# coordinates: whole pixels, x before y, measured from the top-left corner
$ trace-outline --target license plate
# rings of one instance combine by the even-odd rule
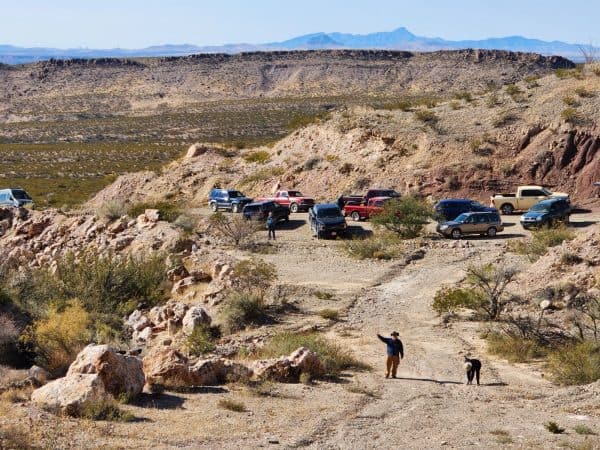
[[[336,232],[332,232],[331,234],[332,236],[336,236],[338,234]]]

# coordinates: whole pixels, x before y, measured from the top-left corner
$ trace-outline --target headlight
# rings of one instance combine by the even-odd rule
[[[523,215],[520,217],[520,221],[522,222],[526,221],[526,219],[525,215]]]
[[[543,219],[543,217],[542,216],[538,216],[536,219],[536,221],[542,221]]]
[[[440,228],[441,231],[446,230],[450,227],[447,225],[441,225]]]

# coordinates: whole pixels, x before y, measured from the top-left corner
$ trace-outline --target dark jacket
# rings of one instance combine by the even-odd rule
[[[386,343],[387,349],[387,356],[396,356],[400,355],[401,358],[403,358],[403,345],[400,339],[395,340],[391,338],[387,338],[380,336],[382,335],[377,334],[378,338],[383,342]]]

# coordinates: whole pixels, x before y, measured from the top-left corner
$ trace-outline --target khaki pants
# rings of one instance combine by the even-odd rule
[[[400,357],[398,356],[387,356],[386,365],[386,377],[389,377],[390,373],[390,369],[393,377],[396,377],[397,373],[397,369],[400,361]]]

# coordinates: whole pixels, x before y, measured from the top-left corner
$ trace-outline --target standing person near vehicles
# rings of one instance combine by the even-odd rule
[[[389,378],[391,372],[392,378],[397,378],[397,370],[400,360],[404,355],[403,349],[403,345],[399,337],[399,333],[395,331],[391,333],[391,338],[386,338],[378,334],[376,335],[381,341],[385,343],[387,347],[386,372],[385,378]]]
[[[271,211],[268,216],[267,220],[268,238],[270,241],[271,237],[274,241],[275,239],[275,231],[276,221],[273,215],[273,212]]]

